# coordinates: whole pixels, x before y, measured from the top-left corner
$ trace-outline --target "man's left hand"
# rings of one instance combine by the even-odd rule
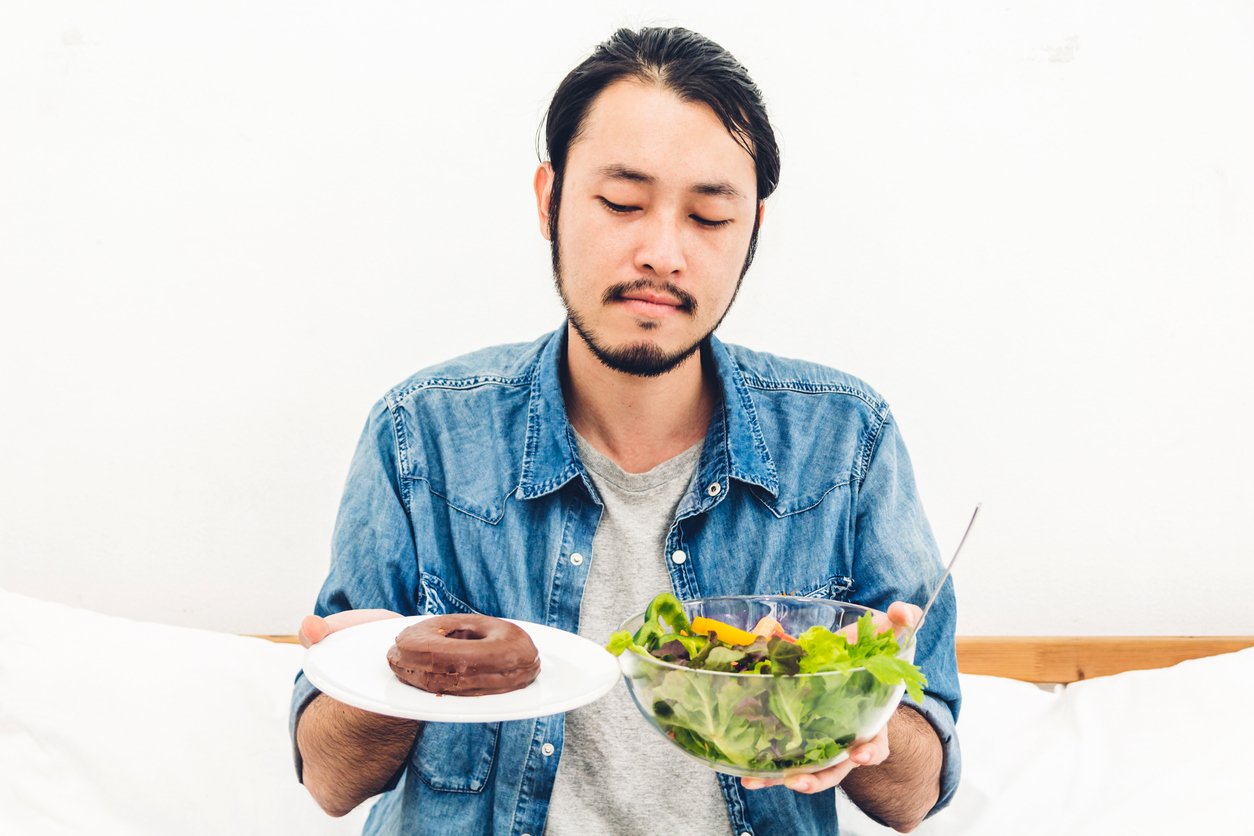
[[[849,757],[835,766],[813,773],[796,775],[781,779],[742,778],[741,782],[746,789],[753,790],[771,786],[783,785],[795,791],[808,794],[823,791],[839,785],[852,770],[860,766],[873,766],[884,762],[890,756],[887,724],[871,739],[853,747],[848,751]],[[886,614],[877,614],[874,619],[875,632],[880,632],[891,627],[900,640],[917,621],[921,613],[920,607],[902,602],[894,602],[888,609]],[[856,625],[850,625],[841,631],[852,639],[856,634]]]

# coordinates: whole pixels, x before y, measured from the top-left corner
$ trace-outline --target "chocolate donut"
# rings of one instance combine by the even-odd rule
[[[536,647],[526,632],[514,624],[502,619],[476,614],[450,614],[427,618],[403,630],[387,655],[390,667],[402,682],[435,694],[474,696],[503,693],[523,688],[537,678],[540,665]]]

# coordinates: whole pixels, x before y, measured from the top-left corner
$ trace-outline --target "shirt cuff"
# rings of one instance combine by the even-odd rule
[[[924,818],[930,817],[948,805],[956,792],[961,775],[961,754],[952,713],[947,704],[925,693],[923,703],[919,704],[907,698],[900,704],[920,713],[932,726],[941,743],[943,760],[940,775],[938,800]]]
[[[297,744],[296,731],[300,717],[304,710],[313,699],[321,693],[305,676],[303,670],[298,673],[294,683],[289,720],[289,729],[292,745],[294,763],[298,779],[303,785],[303,761]]]

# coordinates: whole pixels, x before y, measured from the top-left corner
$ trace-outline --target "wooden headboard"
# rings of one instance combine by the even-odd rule
[[[1039,683],[1067,683],[1126,671],[1166,667],[1188,659],[1204,657],[1254,647],[1254,636],[1227,636],[1205,637],[1182,636],[1088,637],[1026,637],[983,636],[957,638],[957,654],[960,671],[964,673],[998,676]],[[262,635],[257,637],[279,642],[297,643],[295,635]]]
[[[1231,636],[1197,637],[1192,636],[1074,637],[1034,637],[958,637],[957,642],[958,667],[963,673],[999,676],[1034,682],[1066,683],[1128,671],[1167,667],[1188,659],[1217,655],[1254,646],[1254,636]]]

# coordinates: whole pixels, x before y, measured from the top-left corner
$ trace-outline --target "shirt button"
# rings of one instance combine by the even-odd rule
[[[706,490],[709,496],[714,497],[718,495],[721,491],[721,484],[718,482],[714,482],[709,485]]]
[[[681,565],[686,561],[687,557],[686,553],[680,549],[672,553],[671,558],[672,562],[677,565]]]
[[[751,832],[745,831],[744,831],[739,834],[739,836],[752,836]]]
[[[541,748],[542,754],[547,757],[552,755],[555,751],[555,747],[550,743],[544,743]]]
[[[569,559],[572,564],[578,566],[582,564],[584,560],[583,554],[575,552],[571,554]]]

